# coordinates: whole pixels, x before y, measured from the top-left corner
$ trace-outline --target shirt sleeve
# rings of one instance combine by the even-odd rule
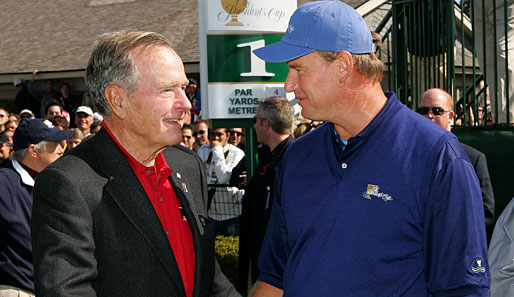
[[[35,87],[33,84],[33,81],[29,81],[27,85],[27,89],[31,95],[39,101],[41,101],[41,97],[43,96],[44,91]]]
[[[467,159],[462,158],[464,152],[458,143],[454,143],[450,140],[442,149],[432,174],[424,220],[425,237],[424,249],[427,285],[430,292],[435,296],[488,296],[490,279],[487,258],[487,248],[485,230],[484,214],[480,186],[473,167]]]
[[[275,181],[275,195],[273,201],[270,219],[268,224],[260,254],[258,260],[258,269],[260,273],[258,279],[260,281],[264,282],[282,290],[284,289],[283,280],[284,271],[289,253],[287,242],[288,234],[282,206],[281,187],[284,176],[283,170],[284,166],[282,165],[279,167]]]

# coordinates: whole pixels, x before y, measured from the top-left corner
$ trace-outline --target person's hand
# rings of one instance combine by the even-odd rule
[[[36,76],[38,72],[38,69],[34,69],[32,73],[32,77],[33,81]]]
[[[210,148],[212,148],[216,146],[221,146],[221,142],[216,140],[211,140],[210,143]]]

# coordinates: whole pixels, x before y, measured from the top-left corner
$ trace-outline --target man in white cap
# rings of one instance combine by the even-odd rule
[[[0,296],[20,296],[25,297],[34,296],[34,284],[30,224],[32,205],[32,193],[35,179],[38,173],[48,165],[59,158],[64,151],[60,142],[72,136],[73,131],[69,130],[60,130],[52,126],[51,122],[41,119],[23,120],[14,133],[14,151],[13,160],[9,160],[0,170],[0,232]]]
[[[83,132],[84,136],[88,136],[91,132],[91,127],[94,121],[93,116],[93,112],[91,108],[87,106],[79,106],[76,111],[75,114],[75,123],[77,127],[78,128]]]
[[[28,119],[34,119],[35,117],[34,113],[29,109],[22,109],[20,113],[20,118],[21,120]]]
[[[340,1],[314,1],[300,6],[291,17],[285,36],[279,42],[253,51],[257,56],[268,62],[287,62],[290,70],[285,83],[285,92],[294,92],[302,108],[302,117],[326,123],[295,141],[288,149],[277,172],[275,192],[269,224],[258,263],[260,274],[253,296],[487,296],[489,284],[484,216],[479,183],[473,168],[455,136],[431,123],[399,102],[393,93],[383,92],[380,83],[383,73],[383,64],[374,53],[381,38],[374,38],[363,19],[354,9]]]

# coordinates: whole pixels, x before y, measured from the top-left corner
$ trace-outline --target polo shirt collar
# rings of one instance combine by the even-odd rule
[[[112,139],[125,157],[130,166],[134,172],[138,176],[143,176],[153,172],[155,168],[159,176],[164,175],[163,177],[168,178],[172,171],[169,167],[161,151],[157,157],[156,156],[155,163],[155,167],[147,167],[139,162],[132,156],[124,148],[117,140],[104,122],[103,126],[108,134]]]
[[[29,186],[34,187],[34,180],[30,175],[21,165],[18,161],[14,160],[12,160],[12,163],[13,167],[17,172],[20,176],[23,183]]]

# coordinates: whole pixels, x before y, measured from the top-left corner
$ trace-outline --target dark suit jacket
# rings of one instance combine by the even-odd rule
[[[31,221],[36,293],[38,297],[135,296],[186,296],[180,273],[165,233],[149,199],[127,161],[103,128],[96,136],[82,144],[49,166],[38,175],[34,191],[34,203]],[[194,154],[178,144],[162,152],[172,171],[170,179],[192,231],[196,256],[194,296],[240,296],[221,272],[215,259],[213,230],[207,218],[206,207],[207,195],[206,180],[202,163]]]
[[[275,192],[275,177],[277,169],[287,149],[294,141],[294,137],[288,137],[279,144],[272,152],[268,162],[260,162],[249,184],[243,198],[242,209],[239,244],[238,273],[240,283],[240,287],[243,292],[247,290],[249,275],[252,284],[256,282],[259,272],[257,266],[258,259],[261,249],[271,213],[271,206],[273,203]]]
[[[494,217],[495,203],[493,191],[489,175],[486,158],[483,153],[468,145],[461,143],[464,150],[468,156],[474,168],[480,183],[480,186],[482,194],[484,210],[488,241],[491,237],[494,226]]]

